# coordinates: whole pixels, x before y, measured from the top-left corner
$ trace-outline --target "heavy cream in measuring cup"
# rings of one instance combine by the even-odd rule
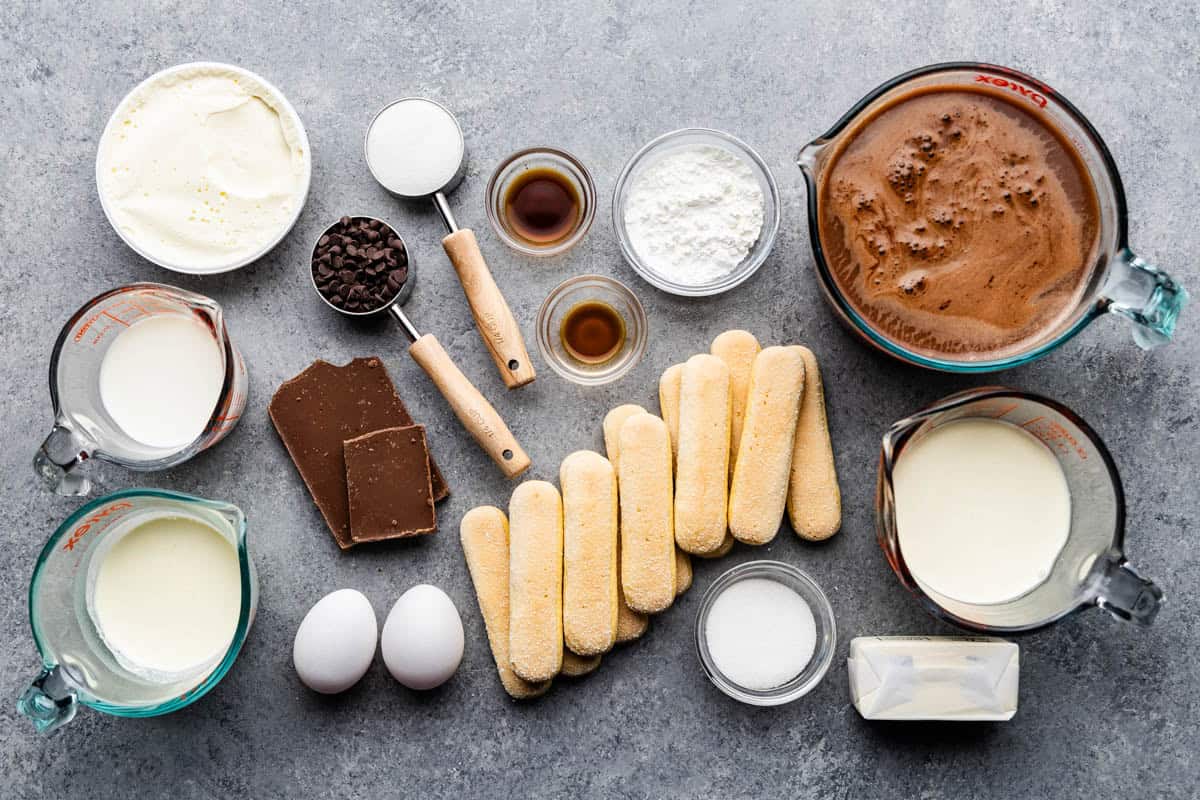
[[[197,519],[178,515],[151,516],[113,537],[113,542],[90,568],[87,608],[102,640],[126,670],[153,679],[171,680],[185,674],[210,669],[228,649],[239,624],[241,593],[239,557],[234,545],[214,528]]]
[[[1035,437],[1015,425],[990,419],[960,419],[942,425],[902,448],[893,472],[897,532],[903,560],[921,587],[961,602],[979,605],[1008,602],[1029,592],[1046,580],[1069,535],[1071,514],[1070,494],[1064,473],[1053,453]]]
[[[114,422],[130,437],[149,447],[179,449],[191,444],[203,433],[216,407],[223,385],[225,373],[220,346],[210,329],[197,319],[181,315],[169,314],[144,318],[123,329],[104,355],[99,376],[101,401]]]

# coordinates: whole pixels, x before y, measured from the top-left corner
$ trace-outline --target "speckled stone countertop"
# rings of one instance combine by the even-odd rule
[[[0,474],[6,523],[0,537],[0,795],[6,798],[741,797],[872,798],[1194,797],[1200,778],[1200,623],[1195,473],[1200,470],[1197,314],[1186,315],[1175,344],[1146,355],[1117,319],[1103,319],[1048,358],[998,376],[957,377],[923,372],[873,354],[842,329],[822,301],[813,272],[796,151],[887,77],[927,63],[965,58],[1009,65],[1043,78],[1077,104],[1103,134],[1125,178],[1133,247],[1200,291],[1195,197],[1200,196],[1197,10],[1188,2],[835,3],[587,0],[435,3],[175,2],[13,2],[3,7],[0,59],[6,99],[0,104],[2,400]],[[355,326],[327,311],[307,283],[306,249],[324,224],[348,211],[388,218],[413,245],[423,276],[409,308],[492,397],[535,462],[533,477],[553,477],[568,451],[601,445],[601,415],[621,401],[654,405],[657,375],[731,327],[748,327],[766,342],[806,342],[821,358],[846,511],[842,533],[818,547],[785,532],[760,552],[741,547],[721,563],[698,563],[695,586],[636,643],[608,655],[598,673],[529,705],[514,705],[499,687],[457,538],[459,518],[476,503],[506,504],[510,490],[409,358],[395,325]],[[99,291],[137,280],[167,281],[217,298],[251,370],[252,395],[244,419],[228,440],[184,466],[156,475],[104,470],[105,487],[162,486],[237,503],[247,513],[262,586],[258,618],[235,668],[207,697],[178,714],[147,720],[122,720],[85,710],[53,739],[39,739],[11,702],[39,666],[27,619],[26,588],[39,547],[78,502],[42,492],[28,465],[51,420],[45,372],[53,338],[70,312]],[[1170,598],[1153,628],[1137,630],[1093,609],[1022,640],[1020,711],[1008,724],[866,724],[849,704],[844,657],[853,635],[954,632],[923,613],[892,575],[873,537],[873,492],[879,435],[892,420],[957,389],[998,382],[1048,394],[1076,409],[1109,443],[1127,485],[1129,556]],[[189,60],[228,60],[261,73],[285,92],[307,125],[314,161],[311,197],[293,233],[269,256],[234,274],[199,279],[160,271],[125,247],[106,222],[94,189],[94,152],[106,118],[126,91],[155,70]],[[596,390],[567,385],[543,365],[535,385],[504,393],[440,247],[441,224],[431,207],[395,202],[371,180],[361,153],[365,124],[385,101],[407,94],[431,95],[456,111],[467,135],[471,170],[451,200],[461,225],[473,227],[531,345],[535,312],[549,290],[568,275],[594,271],[626,281],[646,304],[651,336],[645,360],[622,381]],[[383,357],[454,489],[434,537],[340,553],[313,506],[264,411],[273,389],[318,357],[338,363],[370,353]],[[774,252],[753,280],[717,300],[689,301],[653,291],[620,258],[607,207],[623,162],[653,135],[692,124],[728,130],[757,148],[775,173],[783,197],[783,224]],[[766,555],[808,569],[831,596],[841,636],[833,669],[809,697],[773,711],[740,706],[707,683],[693,654],[692,629],[702,590],[730,564]],[[403,590],[420,581],[443,586],[463,614],[468,648],[459,674],[440,690],[416,695],[393,682],[380,663],[347,695],[325,698],[303,689],[291,666],[291,638],[309,605],[336,587],[360,588],[382,616]],[[510,151],[542,142],[572,150],[593,170],[602,206],[590,236],[566,258],[534,262],[506,250],[487,225],[482,197],[489,172]]]

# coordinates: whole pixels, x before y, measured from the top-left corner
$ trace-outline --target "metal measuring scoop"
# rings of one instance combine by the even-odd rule
[[[398,321],[411,343],[408,352],[427,374],[447,401],[462,424],[509,479],[519,475],[529,468],[531,461],[500,415],[457,366],[434,335],[421,333],[400,307],[411,297],[415,282],[415,266],[406,244],[404,248],[407,259],[407,277],[393,298],[382,306],[368,311],[351,311],[334,305],[319,291],[313,269],[309,270],[313,289],[328,307],[348,317],[362,318],[389,313]],[[403,240],[387,222],[379,220],[403,244]],[[350,218],[374,220],[378,218],[357,214]],[[329,226],[321,235],[332,233],[334,226]]]
[[[374,178],[391,194],[402,199],[432,199],[449,233],[441,242],[458,275],[479,331],[508,389],[531,383],[537,377],[518,326],[484,259],[472,230],[459,228],[445,196],[458,186],[465,174],[467,161],[465,139],[454,115],[442,105],[426,98],[408,97],[392,102],[378,112],[368,127],[364,147],[367,164]]]

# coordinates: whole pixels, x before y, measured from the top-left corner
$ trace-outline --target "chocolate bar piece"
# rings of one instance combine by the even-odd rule
[[[381,361],[373,357],[355,359],[345,366],[338,366],[319,360],[279,388],[269,404],[269,413],[275,427],[339,546],[344,550],[355,543],[351,535],[343,442],[369,432],[414,424]],[[447,484],[430,456],[432,496],[436,502],[449,495]]]
[[[437,527],[424,426],[414,425],[376,431],[344,442],[351,534],[356,543],[408,537],[435,531]]]

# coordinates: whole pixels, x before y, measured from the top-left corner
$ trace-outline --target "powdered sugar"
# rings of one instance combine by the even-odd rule
[[[764,195],[751,165],[736,153],[710,145],[695,145],[669,151],[636,175],[625,203],[624,220],[631,245],[645,265],[672,283],[694,286],[710,284],[730,274],[746,257],[761,235],[764,219]]]

